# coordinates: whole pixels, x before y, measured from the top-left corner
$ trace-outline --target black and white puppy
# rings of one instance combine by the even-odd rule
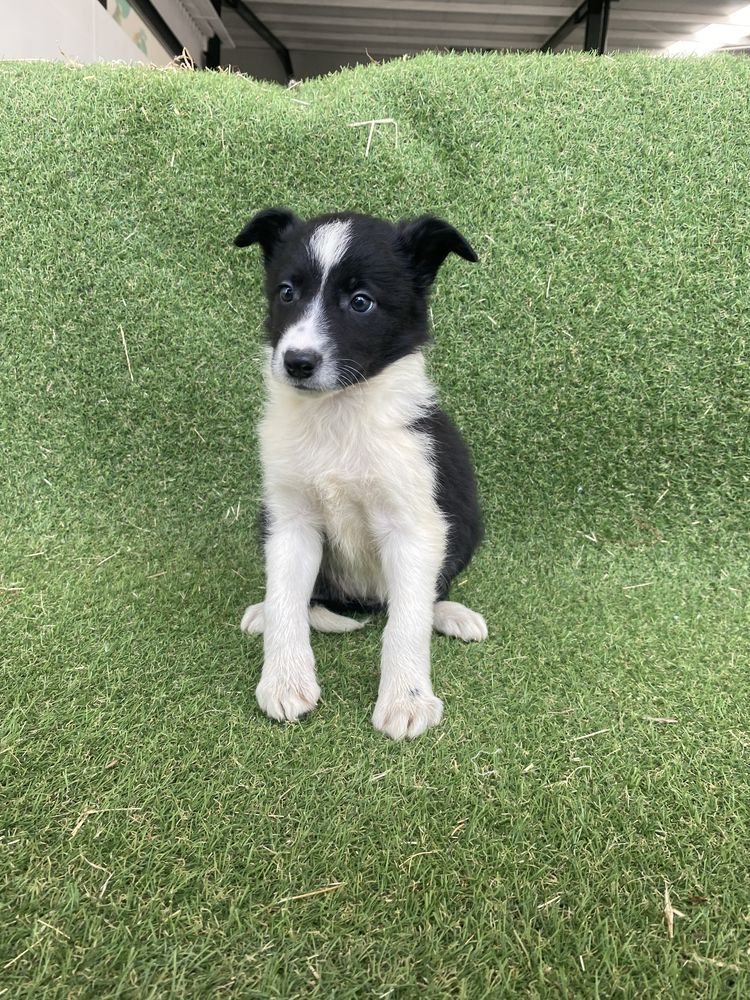
[[[264,633],[264,663],[256,694],[259,705],[271,718],[293,721],[316,706],[320,696],[308,629],[343,633],[363,624],[336,612],[387,607],[378,698],[372,720],[375,727],[395,739],[415,737],[440,721],[444,705],[433,693],[430,666],[431,629],[468,641],[485,639],[487,631],[483,616],[446,598],[452,579],[467,565],[483,534],[474,474],[465,444],[448,417],[438,407],[421,349],[428,339],[428,294],[440,266],[451,251],[468,261],[478,260],[472,248],[455,228],[431,215],[396,224],[357,214],[324,215],[305,222],[285,209],[269,209],[256,214],[234,240],[238,247],[260,244],[265,266],[270,348],[266,406],[259,433],[264,482],[266,589],[264,602],[247,608],[241,623],[243,631]]]

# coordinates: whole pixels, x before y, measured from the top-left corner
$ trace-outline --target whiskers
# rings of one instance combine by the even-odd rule
[[[366,377],[365,374],[353,360],[344,358],[337,361],[336,380],[337,387],[342,388],[347,388],[364,381]]]

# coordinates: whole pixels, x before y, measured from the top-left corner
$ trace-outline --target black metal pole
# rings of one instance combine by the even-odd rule
[[[609,14],[610,0],[589,0],[587,8],[584,50],[589,51],[595,51],[600,55],[605,53]]]
[[[589,4],[588,0],[584,0],[578,7],[541,47],[541,52],[547,52],[551,51],[565,39],[586,16]]]
[[[581,22],[585,20],[585,32],[584,51],[595,51],[602,55],[606,50],[606,46],[610,9],[612,0],[584,0],[577,8],[541,47],[541,52],[550,52],[564,41],[568,36]]]
[[[204,58],[204,65],[205,69],[218,69],[221,63],[221,41],[218,35],[214,34],[208,41],[207,47]],[[222,0],[211,0],[213,6],[220,18],[221,10]]]

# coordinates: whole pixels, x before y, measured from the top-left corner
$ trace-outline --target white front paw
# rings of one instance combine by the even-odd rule
[[[261,709],[270,717],[279,721],[294,721],[315,708],[319,700],[321,692],[314,672],[314,661],[310,653],[309,663],[290,667],[288,663],[281,667],[265,663],[261,678],[256,690],[256,699]]]
[[[455,637],[467,642],[477,642],[485,640],[488,635],[487,625],[482,615],[459,603],[450,601],[441,601],[434,604],[433,615],[433,626],[435,630],[447,636]]]
[[[247,607],[243,615],[240,626],[241,630],[247,634],[262,634],[265,626],[264,605],[262,602]]]
[[[406,691],[384,692],[379,695],[372,718],[373,727],[395,740],[413,739],[440,722],[443,712],[443,703],[429,691],[425,692],[418,687]]]

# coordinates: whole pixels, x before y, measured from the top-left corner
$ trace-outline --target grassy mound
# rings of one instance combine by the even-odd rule
[[[749,986],[748,578],[750,237],[748,61],[428,55],[315,80],[290,91],[222,74],[0,63],[0,440],[3,828],[0,843],[0,989],[15,997],[253,997],[748,996]],[[261,598],[263,573],[253,527],[260,486],[254,427],[260,402],[260,261],[230,243],[253,210],[281,203],[304,215],[345,208],[396,218],[428,210],[448,217],[479,250],[481,264],[446,263],[432,302],[435,334],[429,364],[444,401],[471,442],[480,477],[488,540],[455,592],[487,616],[492,638],[477,648],[434,639],[435,690],[447,701],[444,725],[411,745],[393,745],[371,730],[381,621],[354,635],[313,637],[325,698],[316,715],[294,728],[269,723],[253,703],[261,644],[238,633],[242,607]],[[665,885],[675,913],[672,937],[665,916]],[[389,118],[372,132],[351,123]]]

